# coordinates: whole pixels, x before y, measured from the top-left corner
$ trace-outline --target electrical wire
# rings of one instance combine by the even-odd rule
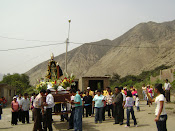
[[[1,52],[4,51],[8,51],[19,50],[28,49],[42,47],[52,46],[55,45],[64,44],[66,42],[62,43],[57,43],[53,44],[41,45],[28,47],[14,48],[10,49],[6,49],[0,50]]]
[[[159,48],[157,49],[164,48],[168,48],[166,47],[151,46],[124,46],[116,45],[112,44],[114,45],[109,44],[103,45],[105,44],[99,44],[87,43],[83,43],[69,42],[69,44],[72,43],[73,44],[84,45],[82,44],[87,45],[102,46],[119,47],[117,48]],[[61,42],[63,43],[58,43],[43,45],[42,45],[27,47],[16,48],[8,49],[1,49],[0,52],[10,51],[19,50],[29,49],[43,47],[51,46],[56,45],[65,44],[65,42]]]
[[[0,36],[0,38],[9,39],[14,40],[25,41],[29,41],[33,42],[31,41],[36,42],[59,42],[57,41],[51,41],[37,40],[32,40],[19,38],[9,37],[4,36]]]

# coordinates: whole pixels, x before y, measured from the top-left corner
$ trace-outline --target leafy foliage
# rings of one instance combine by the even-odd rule
[[[29,83],[31,82],[29,82],[29,78],[26,74],[22,74],[14,73],[13,75],[9,74],[3,76],[3,81],[2,79],[1,83],[5,83],[17,88],[17,94],[22,93],[22,94],[25,93],[26,89],[30,88],[31,87]]]
[[[110,81],[111,87],[114,88],[116,86],[123,86],[123,87],[127,85],[128,87],[131,86],[140,87],[144,84],[151,84],[150,79],[151,74],[153,77],[154,75],[154,77],[159,75],[160,74],[160,70],[167,69],[171,67],[171,66],[162,65],[160,66],[155,68],[155,69],[148,71],[144,71],[140,74],[136,76],[134,75],[128,75],[122,78],[121,79],[119,75],[115,73],[114,75],[113,73],[113,76]],[[156,83],[162,83],[162,81],[158,80],[157,79]],[[154,84],[153,82],[152,84]]]

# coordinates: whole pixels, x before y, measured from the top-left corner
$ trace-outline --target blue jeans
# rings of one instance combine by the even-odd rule
[[[142,91],[143,96],[143,100],[146,100],[146,95],[145,91]]]
[[[161,115],[159,119],[160,120],[156,122],[157,127],[158,131],[167,131],[166,125],[167,115]]]
[[[83,111],[82,106],[78,106],[80,107],[75,107],[74,120],[74,130],[76,131],[80,130],[78,131],[82,131],[82,113]]]
[[[130,126],[130,112],[132,116],[132,118],[134,121],[134,125],[137,125],[136,119],[134,113],[133,107],[127,107],[126,114],[127,112],[127,126]]]
[[[140,107],[138,106],[136,106],[138,112],[139,110],[140,112]]]
[[[96,124],[99,120],[100,123],[102,123],[103,113],[103,107],[98,107],[100,108],[95,108],[95,122]]]

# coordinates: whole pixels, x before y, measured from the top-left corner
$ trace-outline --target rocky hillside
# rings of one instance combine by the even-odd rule
[[[106,39],[101,41],[91,43],[87,43],[80,46],[68,52],[68,66],[67,64],[68,73],[74,73],[77,79],[78,78],[84,75],[89,69],[92,66],[104,56],[105,56],[108,51],[111,47],[112,46],[97,46],[100,45],[111,45],[112,43],[112,41]],[[36,83],[36,79],[44,78],[46,74],[47,69],[47,65],[49,60],[46,61],[36,66],[27,72],[26,74],[29,75],[31,84],[35,84]],[[55,61],[57,61],[64,72],[65,66],[65,53],[55,57]]]
[[[76,48],[68,53],[68,72],[73,72],[77,77],[86,76],[99,76],[112,75],[113,73],[117,73],[122,76],[126,76],[127,75],[132,74],[136,75],[140,73],[144,70],[150,70],[154,68],[163,64],[168,65],[175,65],[175,20],[170,22],[158,23],[153,22],[143,23],[137,25],[121,36],[111,41],[109,40],[104,40],[92,43],[88,43]],[[31,80],[31,84],[35,83],[35,79],[45,76],[47,68],[47,61],[38,65],[27,72]],[[64,54],[55,57],[55,60],[59,62],[60,66],[64,69]]]

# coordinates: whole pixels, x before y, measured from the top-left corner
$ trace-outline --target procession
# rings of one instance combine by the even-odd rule
[[[144,1],[136,0],[94,0],[67,0],[54,0],[50,1],[46,0],[32,0],[28,1],[20,0],[6,0],[0,2],[0,58],[1,62],[0,67],[0,131],[67,131],[65,130],[83,131],[175,131],[175,43],[175,19],[174,15],[175,9],[175,1],[171,0],[170,1],[160,0],[156,1],[148,0]]]
[[[135,128],[139,127],[138,121],[134,115],[143,110],[140,106],[140,102],[139,95],[136,88],[132,86],[128,87],[116,87],[112,91],[110,87],[105,87],[103,90],[99,89],[92,92],[91,87],[87,87],[85,91],[80,91],[79,89],[71,88],[71,85],[74,85],[74,75],[68,76],[61,80],[58,78],[64,75],[63,74],[61,68],[54,60],[54,56],[52,53],[51,58],[48,64],[48,71],[45,80],[40,81],[36,88],[38,92],[38,94],[33,93],[31,94],[24,93],[24,95],[20,94],[13,96],[13,99],[11,103],[11,125],[15,126],[22,122],[22,124],[30,124],[29,117],[29,112],[32,112],[33,131],[38,131],[46,130],[53,131],[52,124],[54,122],[53,115],[60,115],[60,122],[65,122],[69,123],[67,129],[68,130],[83,131],[83,126],[82,119],[89,117],[94,120],[94,124],[102,124],[108,118],[113,121],[113,125],[117,125],[122,126],[125,128],[135,127]],[[155,86],[149,85],[145,86],[145,84],[141,87],[142,91],[141,93],[142,97],[141,101],[145,101],[145,105],[150,107],[154,101],[156,103],[155,114],[156,118],[154,120],[156,124],[158,131],[166,131],[167,129],[166,123],[167,119],[167,114],[165,110],[165,103],[170,103],[170,95],[171,85],[166,78],[164,85],[160,84],[155,84]],[[3,97],[0,102],[6,102]],[[57,81],[51,82],[51,80],[55,80],[58,79]],[[1,108],[1,115],[2,113],[2,106]],[[44,82],[46,80],[49,82]],[[156,94],[156,97],[153,96]]]

